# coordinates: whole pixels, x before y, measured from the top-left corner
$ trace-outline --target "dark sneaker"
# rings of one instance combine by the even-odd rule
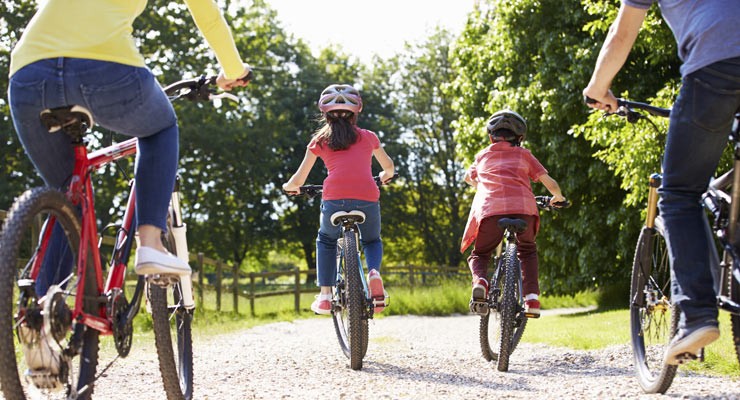
[[[525,316],[529,318],[540,318],[540,303],[538,299],[531,299],[525,301],[525,305],[524,310]]]
[[[310,305],[311,310],[318,314],[323,315],[327,315],[331,314],[331,304],[332,294],[320,294],[316,296],[314,302]]]
[[[488,287],[489,289],[488,282],[483,278],[478,278],[474,280],[472,287],[472,293],[471,297],[473,302],[486,302],[488,297]]]
[[[705,325],[689,331],[680,330],[670,343],[666,349],[664,357],[664,363],[668,365],[677,365],[688,359],[693,359],[697,357],[701,349],[705,347],[719,338],[720,334],[719,328],[714,325]]]

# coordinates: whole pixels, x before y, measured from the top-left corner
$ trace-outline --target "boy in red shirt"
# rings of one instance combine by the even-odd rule
[[[490,116],[487,126],[487,131],[492,144],[476,154],[474,162],[466,172],[465,182],[477,188],[461,244],[461,252],[465,251],[471,244],[475,243],[468,262],[473,277],[472,300],[478,302],[486,302],[488,295],[488,283],[486,279],[492,253],[502,240],[504,232],[497,224],[502,217],[520,218],[527,223],[527,229],[517,235],[518,245],[518,256],[521,262],[523,279],[523,292],[525,296],[525,313],[538,318],[540,313],[537,252],[535,239],[539,226],[539,213],[529,181],[541,182],[553,196],[550,204],[565,201],[558,184],[530,151],[520,147],[527,130],[526,121],[513,110],[501,110]]]
[[[368,269],[368,285],[372,299],[385,300],[384,286],[379,271],[383,252],[380,229],[379,189],[372,175],[372,159],[375,158],[383,169],[379,175],[381,182],[385,183],[394,177],[394,164],[384,149],[375,133],[361,128],[356,125],[358,115],[362,109],[362,100],[358,91],[350,85],[331,85],[322,92],[318,104],[322,114],[324,124],[314,135],[308,146],[303,160],[298,170],[282,188],[288,193],[298,193],[318,157],[322,158],[329,174],[323,183],[320,226],[317,241],[317,268],[320,293],[310,307],[316,314],[331,314],[332,287],[336,284],[336,249],[341,227],[331,224],[330,216],[339,211],[359,210],[365,213],[365,222],[359,225],[360,235]],[[384,307],[375,307],[375,312],[381,312]]]

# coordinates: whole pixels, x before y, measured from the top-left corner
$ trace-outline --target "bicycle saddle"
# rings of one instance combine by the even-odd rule
[[[520,219],[512,218],[503,218],[498,221],[499,227],[505,230],[511,230],[516,233],[524,232],[527,228],[527,224],[524,220]]]
[[[343,223],[343,220],[347,220],[349,222],[353,222],[357,224],[361,224],[365,222],[366,216],[362,211],[356,210],[348,211],[338,211],[331,215],[330,219],[333,225],[337,226]]]
[[[74,105],[42,110],[39,116],[42,123],[50,133],[53,133],[62,130],[69,135],[73,136],[84,134],[94,123],[92,115],[85,107]]]

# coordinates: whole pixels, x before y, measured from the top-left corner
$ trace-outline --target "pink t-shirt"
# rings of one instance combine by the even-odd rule
[[[493,144],[476,154],[474,162],[468,170],[470,176],[478,181],[476,192],[471,208],[461,245],[462,252],[473,243],[477,236],[479,224],[484,218],[495,215],[507,215],[518,214],[540,216],[537,207],[531,187],[530,181],[538,181],[547,171],[529,150],[513,145],[507,142],[498,142]]]
[[[347,149],[335,151],[330,149],[327,145],[321,145],[314,140],[309,143],[308,148],[311,152],[322,159],[328,171],[328,177],[324,180],[322,199],[327,200],[354,199],[374,202],[379,200],[379,190],[373,178],[371,167],[372,163],[373,151],[380,147],[380,142],[376,134],[368,130],[357,127],[356,130],[358,134],[357,141]]]

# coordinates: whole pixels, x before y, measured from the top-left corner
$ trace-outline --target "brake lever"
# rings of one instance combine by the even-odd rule
[[[212,94],[214,93],[209,94],[209,100],[218,99],[228,99],[238,103],[239,102],[239,98],[235,95],[231,93],[226,92],[222,92],[218,94]]]

